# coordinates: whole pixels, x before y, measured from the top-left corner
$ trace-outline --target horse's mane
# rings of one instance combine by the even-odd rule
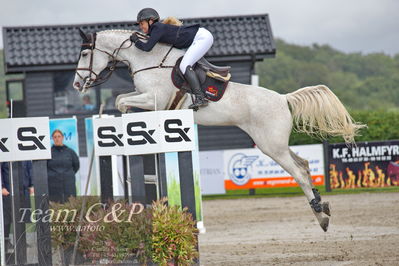
[[[98,34],[102,33],[100,34],[113,33],[128,33],[132,34],[134,32],[138,32],[134,30],[118,29],[111,29],[109,30],[105,30],[97,32]]]

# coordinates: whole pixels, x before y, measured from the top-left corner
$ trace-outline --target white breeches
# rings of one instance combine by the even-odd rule
[[[203,28],[199,28],[191,45],[187,50],[181,62],[179,67],[182,73],[184,74],[186,70],[187,66],[192,66],[200,59],[204,56],[211,47],[213,43],[213,36],[207,29]]]

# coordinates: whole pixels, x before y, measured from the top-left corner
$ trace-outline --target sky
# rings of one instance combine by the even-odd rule
[[[178,0],[158,1],[124,0],[0,0],[0,26],[20,26],[73,24],[124,21],[134,21],[139,10],[146,7],[152,7],[157,9],[161,17],[174,16],[183,18],[260,14],[268,13],[274,37],[282,39],[290,43],[302,45],[321,44],[327,44],[343,52],[360,52],[365,54],[376,52],[381,52],[392,55],[399,53],[399,0],[393,0],[235,0],[208,0],[182,1]],[[0,39],[0,48],[4,48],[1,34]]]

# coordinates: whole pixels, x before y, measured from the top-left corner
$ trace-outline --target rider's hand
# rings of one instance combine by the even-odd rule
[[[2,188],[2,195],[4,196],[8,196],[10,194],[6,188]]]
[[[138,37],[134,32],[130,37],[131,42],[135,43],[140,39]]]

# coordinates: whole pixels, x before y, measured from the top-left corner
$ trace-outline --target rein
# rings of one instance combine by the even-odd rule
[[[167,57],[173,48],[173,44],[169,49],[165,56],[163,58],[161,62],[158,66],[154,66],[141,69],[140,69],[136,71],[131,74],[132,76],[133,78],[135,74],[142,71],[154,69],[165,68],[172,68],[175,66],[164,66],[163,64],[165,61]]]
[[[75,73],[84,81],[88,80],[93,83],[87,86],[86,88],[91,88],[100,85],[104,83],[109,79],[113,72],[116,68],[116,65],[120,62],[124,62],[128,65],[128,69],[132,79],[136,73],[147,70],[163,68],[172,68],[175,66],[165,66],[163,65],[173,47],[173,44],[163,58],[159,65],[145,68],[132,72],[131,66],[129,60],[122,60],[118,61],[116,58],[121,49],[127,49],[131,47],[133,43],[131,42],[129,46],[123,47],[124,44],[128,41],[130,41],[130,38],[122,42],[120,46],[113,51],[112,54],[108,52],[101,49],[95,47],[95,34],[91,33],[91,43],[84,43],[80,46],[89,46],[91,50],[89,68],[76,68]],[[108,65],[109,72],[103,77],[93,71],[93,58],[94,50],[97,50],[106,54],[112,58],[110,67]],[[78,71],[87,71],[91,74],[85,78],[80,75]],[[148,37],[140,33],[136,32],[136,33],[140,39],[147,39]],[[92,74],[96,77],[92,79]]]

